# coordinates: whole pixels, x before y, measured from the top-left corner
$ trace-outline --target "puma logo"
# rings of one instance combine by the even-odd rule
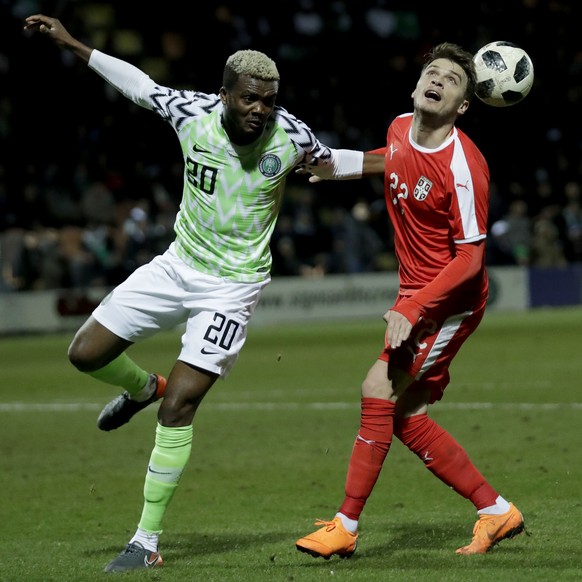
[[[393,143],[391,143],[389,147],[390,149],[390,160],[392,160],[393,156],[397,150],[399,149],[394,147]]]

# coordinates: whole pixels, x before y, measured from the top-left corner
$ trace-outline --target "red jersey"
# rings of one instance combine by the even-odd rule
[[[461,245],[476,242],[486,238],[489,198],[489,170],[485,158],[467,135],[455,127],[445,142],[437,149],[427,149],[413,142],[410,133],[412,118],[411,113],[398,116],[388,128],[386,147],[374,152],[385,152],[385,200],[394,231],[394,245],[399,264],[400,292],[406,296],[411,296],[421,289],[425,290],[418,297],[420,312],[401,310],[412,320],[425,313],[425,309],[438,307],[454,313],[483,304],[487,298],[488,284],[483,255],[481,268],[467,279],[463,274],[463,265],[451,265]],[[453,304],[443,306],[453,299]],[[435,280],[442,273],[437,285]],[[449,265],[449,270],[442,272]]]

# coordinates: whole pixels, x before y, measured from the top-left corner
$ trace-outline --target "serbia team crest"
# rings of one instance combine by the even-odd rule
[[[421,176],[418,181],[415,187],[413,194],[415,199],[419,201],[425,200],[429,192],[433,185],[433,184],[429,179],[424,176]]]

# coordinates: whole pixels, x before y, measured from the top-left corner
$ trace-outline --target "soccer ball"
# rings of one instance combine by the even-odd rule
[[[496,107],[504,107],[516,104],[524,99],[530,91],[534,80],[534,68],[530,57],[524,50],[511,42],[503,41],[496,41],[488,44],[479,49],[473,58],[477,75],[477,81],[475,93],[480,100],[489,105]]]

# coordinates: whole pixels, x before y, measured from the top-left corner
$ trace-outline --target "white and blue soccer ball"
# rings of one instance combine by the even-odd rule
[[[496,41],[487,44],[478,50],[473,57],[477,75],[476,96],[486,104],[496,107],[504,107],[513,105],[523,100],[531,90],[534,79],[534,68],[533,63],[526,51],[511,42],[503,41]]]

